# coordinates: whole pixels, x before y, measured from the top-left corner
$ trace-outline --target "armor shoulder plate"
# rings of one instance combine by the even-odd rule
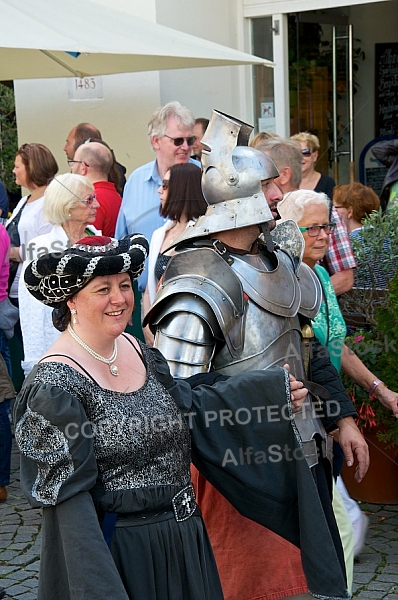
[[[301,300],[300,288],[297,277],[294,272],[292,260],[284,251],[279,250],[272,254],[273,262],[267,261],[267,255],[262,252],[256,255],[247,255],[241,256],[232,254],[233,260],[232,268],[241,280],[245,293],[259,306],[272,314],[284,317],[293,317],[298,313]]]
[[[315,272],[309,266],[304,263],[301,263],[299,271],[299,280],[301,292],[301,302],[299,312],[303,315],[311,319],[314,319],[319,310],[322,300],[322,290],[320,282]]]

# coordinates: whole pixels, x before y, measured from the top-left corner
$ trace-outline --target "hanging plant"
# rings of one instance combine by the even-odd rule
[[[0,82],[0,179],[9,192],[19,192],[19,188],[15,184],[15,179],[12,172],[14,165],[14,160],[18,148],[17,129],[14,93],[13,88]]]

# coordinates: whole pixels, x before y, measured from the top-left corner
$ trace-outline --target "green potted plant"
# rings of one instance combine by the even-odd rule
[[[347,377],[343,376],[345,387],[355,406],[359,416],[357,423],[368,444],[370,456],[370,466],[367,474],[360,484],[355,481],[352,469],[344,468],[342,475],[350,494],[354,499],[379,504],[398,504],[398,419],[374,397],[369,397],[368,392]],[[390,360],[395,353],[395,347],[398,342],[397,332],[386,334],[381,327],[376,331],[359,331],[347,338],[346,343],[361,359],[372,372],[394,391],[398,391],[397,382],[392,373]],[[398,293],[398,277],[394,283]]]
[[[357,269],[362,278],[367,280],[367,286],[360,287],[356,278],[357,285],[348,293],[343,295],[340,300],[342,311],[351,332],[346,341],[347,345],[356,353],[370,370],[392,390],[398,392],[397,369],[398,327],[398,206],[391,206],[387,213],[374,212],[363,221],[362,241],[354,239],[352,244],[358,265]],[[361,485],[356,483],[349,468],[343,470],[343,476],[350,493],[355,499],[378,503],[398,503],[398,419],[375,398],[369,398],[368,392],[343,375],[345,387],[355,406],[359,415],[358,424],[368,443],[371,459],[371,466]],[[376,269],[385,276],[388,286],[383,289],[377,287]]]
[[[339,297],[340,307],[348,325],[360,326],[365,329],[374,329],[376,333],[379,327],[376,316],[379,308],[385,307],[389,304],[388,293],[388,288],[382,289],[378,287],[374,271],[376,267],[389,281],[398,269],[398,205],[390,207],[387,213],[382,213],[381,209],[373,212],[363,220],[363,227],[361,231],[362,241],[355,238],[351,241],[357,264],[357,272],[368,280],[367,286],[361,286],[355,283],[353,289]]]
[[[383,442],[389,447],[398,449],[398,420],[389,409],[382,405],[375,396],[370,397],[367,391],[343,374],[342,378],[347,392],[354,404],[359,416],[356,424],[365,433],[376,433],[378,439]],[[373,331],[358,331],[346,338],[346,343],[350,350],[356,353],[365,365],[393,391],[398,391],[397,380],[392,377],[390,361],[392,357],[391,354],[395,354],[395,347],[398,342],[398,338],[393,338],[379,329],[377,333]],[[398,285],[398,278],[396,284]]]

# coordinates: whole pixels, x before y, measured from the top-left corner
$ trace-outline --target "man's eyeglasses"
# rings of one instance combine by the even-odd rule
[[[310,237],[318,237],[322,229],[323,230],[325,231],[325,234],[329,235],[335,227],[336,223],[332,222],[333,223],[330,223],[319,226],[299,227],[300,231],[304,233],[305,232],[307,232]]]
[[[312,154],[312,150],[308,148],[305,148],[301,150],[302,155],[305,156],[310,156]]]
[[[169,187],[169,180],[165,179],[162,182],[162,188],[163,190],[167,190]]]
[[[95,194],[91,194],[86,197],[87,198],[81,199],[79,198],[80,201],[88,206],[91,206],[96,199],[96,195]]]
[[[73,168],[72,167],[73,163],[76,163],[83,164],[87,167],[89,168],[90,166],[85,161],[73,160],[69,159],[67,160],[69,167]]]
[[[186,141],[188,146],[192,146],[195,142],[197,138],[195,136],[183,137],[178,137],[174,138],[165,134],[164,137],[171,139],[176,147],[182,146],[184,143],[184,141]]]

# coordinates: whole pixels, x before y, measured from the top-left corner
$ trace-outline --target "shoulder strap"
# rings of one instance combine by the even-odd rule
[[[27,199],[20,208],[16,215],[10,221],[6,227],[7,230],[8,228],[12,223],[17,224],[19,223],[20,218],[22,214],[22,212],[28,201],[28,199]]]
[[[136,352],[143,363],[145,368],[147,369],[147,364],[145,358],[142,353],[138,350],[134,344],[131,339],[124,334],[122,334],[125,339],[130,343]]]
[[[47,355],[40,360],[39,363],[41,363],[43,359],[59,356],[67,358],[76,364],[93,382],[97,384],[96,380],[94,379],[90,373],[75,360],[71,357],[67,355],[63,354],[49,354],[51,355]]]

